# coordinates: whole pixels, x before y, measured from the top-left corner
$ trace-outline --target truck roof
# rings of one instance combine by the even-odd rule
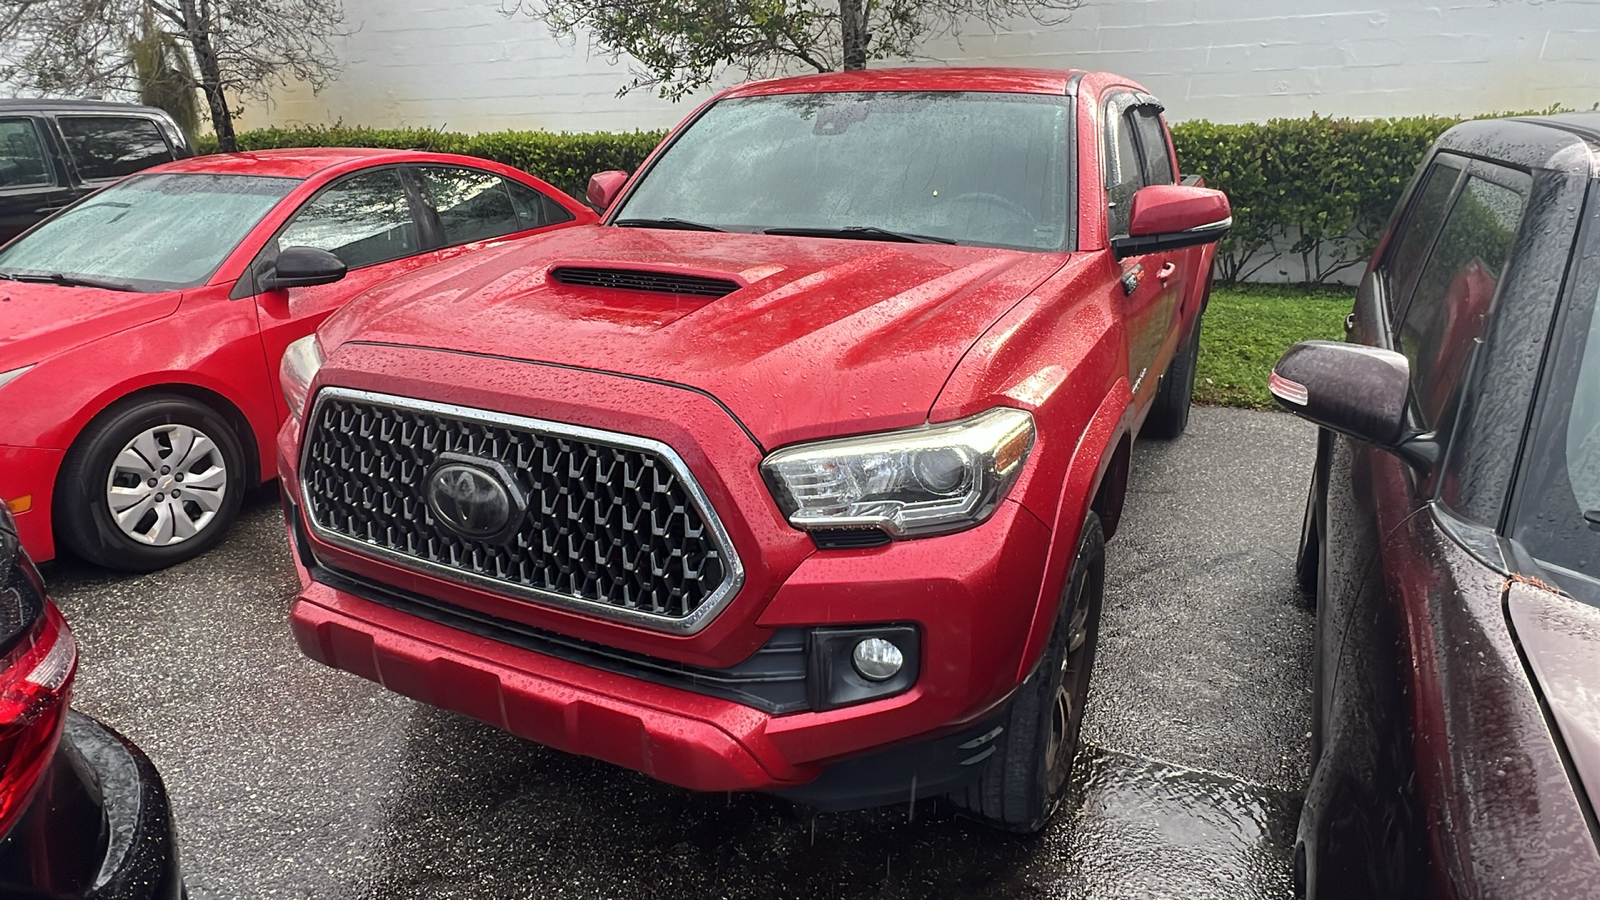
[[[798,93],[869,91],[976,91],[1066,96],[1074,80],[1087,73],[1081,70],[1066,70],[994,67],[904,67],[806,75],[754,82],[730,89],[722,96],[735,97]]]

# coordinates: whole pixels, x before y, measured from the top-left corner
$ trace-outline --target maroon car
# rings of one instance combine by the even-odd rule
[[[1360,287],[1345,343],[1312,341],[1292,347],[1272,373],[1271,390],[1287,408],[1322,426],[1300,553],[1299,578],[1317,597],[1312,779],[1301,820],[1296,872],[1311,897],[1579,898],[1600,896],[1595,800],[1600,799],[1600,318],[1594,314],[1600,287],[1600,113],[1467,123],[1451,130],[1433,147],[1405,196]]]

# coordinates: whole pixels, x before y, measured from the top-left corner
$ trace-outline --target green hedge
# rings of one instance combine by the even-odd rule
[[[1315,116],[1303,119],[1275,119],[1264,123],[1221,125],[1202,120],[1179,123],[1172,132],[1183,172],[1202,175],[1209,185],[1229,193],[1235,226],[1218,250],[1217,280],[1232,284],[1262,273],[1274,281],[1286,255],[1297,256],[1310,283],[1323,283],[1364,262],[1422,154],[1441,133],[1461,120],[1447,117],[1419,117],[1363,121]],[[325,146],[419,148],[484,157],[530,172],[580,198],[591,173],[611,169],[633,171],[661,139],[663,132],[600,133],[497,132],[472,135],[423,129],[380,130],[335,126],[322,128],[260,129],[238,134],[241,150]],[[215,150],[214,142],[204,138],[201,152]]]
[[[1345,269],[1363,264],[1421,157],[1437,137],[1460,120],[1443,116],[1361,121],[1315,116],[1305,119],[1277,119],[1262,123],[1220,125],[1201,120],[1174,125],[1173,135],[1182,171],[1203,176],[1207,184],[1229,194],[1235,226],[1218,250],[1217,280],[1229,283],[1243,281],[1279,263],[1285,253],[1297,255],[1309,282],[1324,283]]]
[[[632,172],[661,140],[664,132],[558,133],[535,131],[507,131],[470,135],[426,129],[376,129],[334,126],[290,129],[267,128],[242,132],[236,135],[241,151],[311,147],[340,146],[419,149],[468,155],[489,159],[529,172],[581,199],[590,174],[615,168]],[[208,153],[216,150],[214,137],[201,138],[199,152]]]

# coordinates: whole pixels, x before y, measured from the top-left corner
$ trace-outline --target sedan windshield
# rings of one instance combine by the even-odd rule
[[[1069,108],[1065,97],[979,92],[865,92],[758,96],[720,101],[697,118],[658,158],[611,222],[623,226],[784,233],[821,237],[967,244],[1056,251],[1066,247],[1071,143]]]
[[[292,178],[206,174],[157,174],[131,177],[90,196],[0,250],[0,277],[149,291],[175,289],[204,283],[252,228],[300,182]]]

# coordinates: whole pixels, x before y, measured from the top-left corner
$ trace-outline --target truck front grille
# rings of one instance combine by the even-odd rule
[[[319,392],[302,441],[301,481],[310,524],[317,536],[335,545],[477,587],[536,602],[564,606],[672,633],[693,633],[703,628],[743,585],[743,569],[722,525],[682,460],[669,446],[649,439],[469,408],[329,387]],[[439,465],[464,462],[500,474],[509,495],[526,500],[514,508],[504,529],[485,539],[447,525],[428,498]]]

